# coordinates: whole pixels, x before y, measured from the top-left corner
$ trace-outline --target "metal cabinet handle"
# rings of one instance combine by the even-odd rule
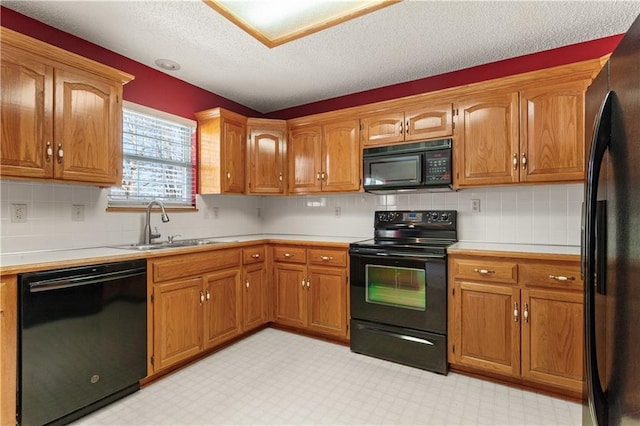
[[[46,160],[47,162],[51,161],[51,159],[53,155],[53,150],[50,141],[47,141],[46,146]]]
[[[320,259],[323,261],[329,261],[333,259],[333,257],[331,256],[320,256]]]
[[[283,180],[283,173],[279,173],[279,181],[282,182]]]
[[[496,272],[493,270],[481,269],[475,268],[474,271],[480,274],[486,275],[490,274],[494,274]]]
[[[201,290],[199,293],[200,293],[200,304],[202,305],[204,302],[204,294]]]
[[[256,253],[250,256],[255,259],[256,259],[260,258],[260,254]]]
[[[568,276],[553,275],[549,275],[549,278],[554,280],[561,281],[571,281],[575,280],[575,277],[571,276],[567,277]]]
[[[209,301],[211,297],[209,290],[207,288],[206,293],[206,300]]]
[[[513,169],[516,170],[517,170],[518,166],[518,156],[519,155],[515,154],[513,156]]]
[[[301,284],[301,285],[304,290],[305,286],[305,280],[303,277]]]
[[[327,173],[323,171],[322,173],[321,171],[321,180],[327,181],[326,180],[327,176]]]
[[[403,121],[400,121],[400,130],[399,132],[401,136],[403,133],[403,128],[404,124]]]
[[[523,169],[526,169],[527,163],[526,153],[522,153],[522,157],[521,161]]]
[[[250,284],[248,278],[245,282],[245,286],[248,290],[250,286]]]
[[[294,256],[293,254],[289,253],[285,253],[282,255],[286,258],[289,258]]]
[[[319,172],[317,172],[316,177],[319,182],[321,179],[321,173]]]
[[[306,281],[306,288],[309,289],[310,287],[310,281],[308,278]]]
[[[410,129],[409,122],[407,119],[405,127],[405,132],[408,136],[410,133]]]
[[[226,176],[229,181],[231,178],[231,172],[227,172]]]
[[[64,152],[61,144],[58,145],[57,155],[57,159],[58,163],[62,163],[63,158],[64,156]]]
[[[523,315],[526,323],[530,322],[529,321],[529,309],[528,304],[525,303],[525,305]]]
[[[518,308],[518,302],[514,303],[514,312],[513,310],[514,320],[516,322],[518,322],[519,315]]]

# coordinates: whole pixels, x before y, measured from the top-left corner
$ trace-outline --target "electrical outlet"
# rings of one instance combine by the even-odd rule
[[[472,213],[479,213],[481,210],[480,203],[480,199],[472,199],[471,202],[471,209]]]
[[[72,208],[72,221],[81,222],[79,221],[84,221],[84,205],[73,205]]]
[[[11,222],[16,223],[22,223],[27,222],[28,212],[27,204],[11,204]]]
[[[341,207],[337,206],[335,208],[335,215],[336,217],[340,217],[341,215]]]
[[[213,207],[213,214],[214,218],[218,218],[219,216],[219,208],[217,207]]]

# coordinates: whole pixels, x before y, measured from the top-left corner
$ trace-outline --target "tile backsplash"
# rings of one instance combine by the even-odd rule
[[[261,233],[345,236],[369,238],[373,232],[373,211],[378,210],[411,209],[449,209],[458,211],[459,240],[466,241],[567,245],[579,245],[583,184],[561,185],[515,186],[461,190],[457,192],[383,195],[363,193],[334,195],[269,197],[214,195],[196,197],[197,211],[184,213],[170,212],[170,223],[161,223],[158,213],[152,213],[152,226],[157,226],[164,240],[168,234],[180,234],[180,238],[211,237]],[[1,253],[101,246],[141,241],[145,212],[106,212],[108,190],[86,186],[2,180],[0,184],[0,249]],[[12,222],[10,216],[12,204],[27,205],[27,222]],[[72,221],[73,206],[82,206],[84,216],[82,221]],[[480,211],[471,213],[472,200],[480,200]]]

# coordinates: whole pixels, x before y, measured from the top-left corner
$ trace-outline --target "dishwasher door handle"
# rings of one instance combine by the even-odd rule
[[[113,272],[114,273],[106,273],[95,275],[57,279],[46,280],[29,283],[29,292],[33,293],[46,291],[50,291],[87,285],[96,284],[98,283],[137,276],[146,273],[145,268],[137,269]]]

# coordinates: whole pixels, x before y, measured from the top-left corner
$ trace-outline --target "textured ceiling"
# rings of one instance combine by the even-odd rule
[[[501,1],[424,1],[408,0],[298,40],[269,49],[198,0],[168,1],[2,1],[1,5],[155,68],[154,61],[159,58],[171,59],[181,64],[182,68],[169,74],[263,113],[448,72],[477,65],[625,32],[640,12],[640,1]]]

